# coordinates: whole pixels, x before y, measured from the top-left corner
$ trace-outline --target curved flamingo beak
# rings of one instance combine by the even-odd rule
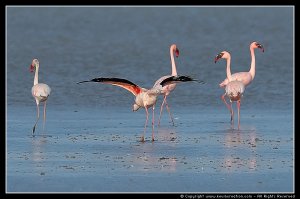
[[[217,62],[219,58],[216,56],[214,62],[216,63]]]
[[[177,47],[175,51],[175,56],[178,57],[179,57],[179,49]]]
[[[32,72],[34,71],[34,65],[31,64],[29,69],[31,73]]]

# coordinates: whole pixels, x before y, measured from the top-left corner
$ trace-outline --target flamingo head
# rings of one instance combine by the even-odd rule
[[[250,46],[252,48],[258,48],[262,50],[262,52],[264,52],[264,48],[263,45],[257,42],[252,42]]]
[[[172,44],[170,48],[170,52],[173,51],[174,52],[176,57],[180,56],[179,55],[179,50],[176,45],[177,44]]]
[[[133,103],[133,107],[132,111],[136,111],[141,107],[135,103],[134,105]]]
[[[263,45],[260,44],[256,42],[256,45],[258,49],[259,47],[262,51],[263,52],[264,52],[264,48]]]
[[[33,60],[30,66],[30,72],[33,72],[36,67],[38,66],[39,62],[37,59],[33,59]]]
[[[215,58],[215,64],[220,58],[227,59],[225,60],[230,59],[230,57],[231,57],[229,52],[225,51],[222,51],[222,52],[218,54]]]
[[[215,56],[215,60],[214,61],[215,63],[220,59],[223,57],[224,53],[222,52],[220,53],[219,54]]]

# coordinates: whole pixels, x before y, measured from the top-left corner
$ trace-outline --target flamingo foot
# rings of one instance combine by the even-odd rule
[[[33,136],[35,131],[36,126],[34,126],[32,132]]]
[[[140,140],[141,142],[145,142],[144,136],[142,136]]]
[[[152,142],[156,141],[155,140],[153,136],[152,138]]]

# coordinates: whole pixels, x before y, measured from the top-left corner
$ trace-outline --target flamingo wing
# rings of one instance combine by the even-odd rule
[[[79,83],[90,82],[97,82],[101,83],[110,84],[112,85],[121,87],[129,91],[134,95],[136,96],[138,94],[142,92],[142,88],[128,80],[120,78],[94,78],[94,79],[86,81],[78,82],[79,85]]]
[[[172,76],[165,79],[159,84],[163,86],[178,82],[182,82],[195,81],[199,83],[204,83],[203,81],[191,78],[192,77],[181,75],[183,76]]]

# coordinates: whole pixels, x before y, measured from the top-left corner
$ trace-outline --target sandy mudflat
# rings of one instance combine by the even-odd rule
[[[7,192],[172,192],[239,192],[243,193],[274,192],[294,192],[294,152],[293,117],[289,111],[242,110],[241,130],[230,129],[229,114],[225,110],[219,111],[212,111],[182,110],[174,111],[176,126],[171,126],[165,111],[162,121],[162,126],[155,129],[155,142],[151,142],[151,122],[147,130],[145,143],[139,142],[145,119],[144,110],[134,113],[126,109],[110,110],[98,110],[91,114],[92,109],[74,108],[67,110],[48,110],[47,115],[46,131],[42,133],[42,120],[40,121],[35,138],[31,134],[31,130],[35,117],[35,107],[31,108],[19,107],[15,108],[9,107],[7,123],[7,159],[6,188]]]

